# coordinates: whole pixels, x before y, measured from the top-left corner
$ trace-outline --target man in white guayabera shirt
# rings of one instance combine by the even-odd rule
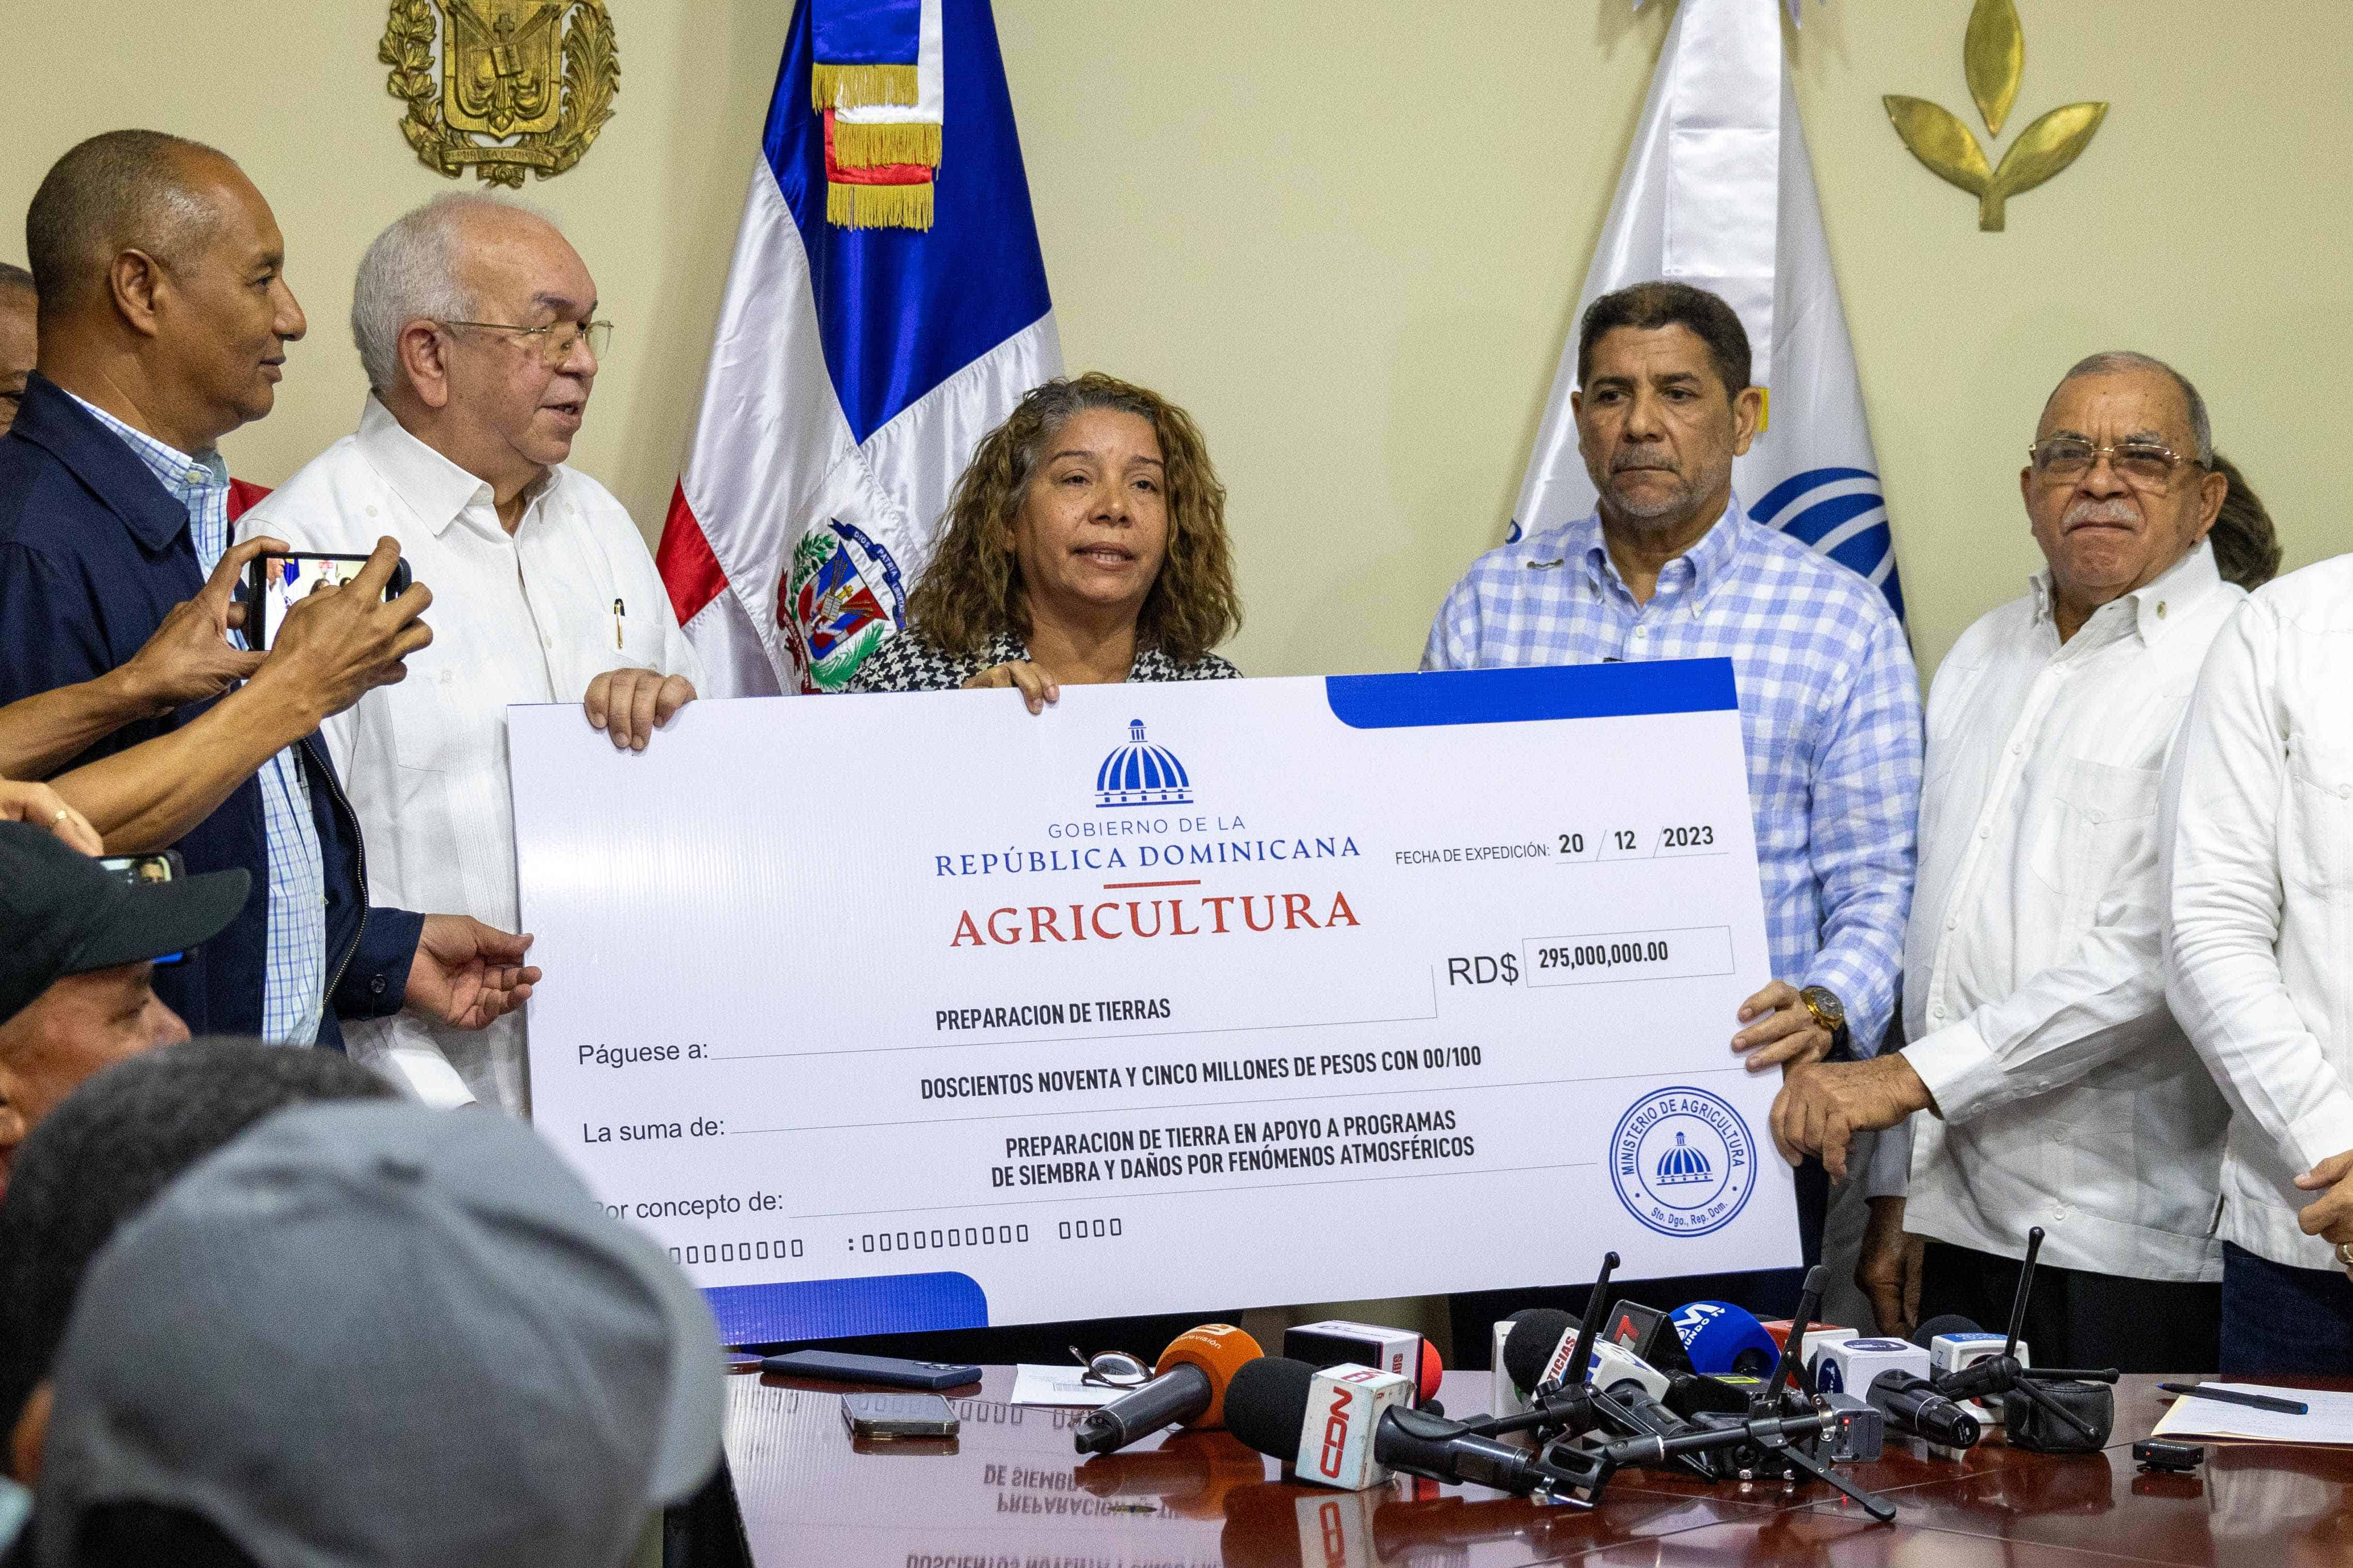
[[[2213,1225],[2226,1107],[2167,1005],[2158,947],[2163,898],[2156,827],[2158,784],[2207,650],[2245,594],[2220,578],[2208,536],[2225,497],[2203,401],[2189,382],[2158,361],[2109,353],[2074,365],[2047,401],[2021,483],[2026,511],[2047,563],[2028,595],[1978,620],[1939,666],[1929,698],[1920,858],[1905,963],[1905,1047],[1871,1061],[1792,1068],[1773,1113],[1784,1151],[1822,1151],[1836,1173],[1851,1131],[1913,1122],[1909,1180],[1875,1185],[1873,1243],[1900,1248],[1904,1231],[1925,1238],[1919,1311],[2004,1322],[2031,1226],[2047,1233],[2026,1332],[2039,1363],[2155,1370],[2215,1366],[2221,1263]],[[1876,1315],[1904,1319],[1900,1304],[1874,1293]]]
[[[2222,1165],[2222,1370],[2226,1374],[2341,1373],[2353,1365],[2353,555],[2338,555],[2261,587],[2227,624],[2208,658],[2165,784],[2159,828],[2168,885],[2164,951],[2168,995],[2234,1111]]]
[[[379,236],[360,263],[352,327],[372,387],[355,435],[340,439],[241,520],[244,533],[276,535],[300,551],[363,552],[382,534],[396,536],[418,579],[434,584],[434,639],[398,684],[380,688],[324,729],[367,835],[369,882],[377,899],[426,900],[405,907],[459,910],[512,931],[520,915],[507,755],[506,709],[512,703],[579,702],[617,747],[638,749],[694,694],[701,674],[637,527],[608,490],[565,463],[582,422],[610,325],[596,319],[596,288],[583,261],[551,223],[520,207],[482,196],[448,196],[403,216]],[[519,1112],[528,1107],[522,1016],[471,1036],[408,1016],[355,1027],[348,1048],[437,1106],[480,1101]]]

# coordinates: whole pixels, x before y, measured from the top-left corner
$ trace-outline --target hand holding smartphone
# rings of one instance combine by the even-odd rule
[[[368,555],[299,552],[258,556],[248,564],[246,586],[240,596],[246,606],[245,631],[249,647],[265,652],[272,647],[290,611],[322,586],[343,586],[356,578],[371,559]],[[404,557],[397,561],[381,595],[384,603],[390,603],[408,588],[413,575]]]

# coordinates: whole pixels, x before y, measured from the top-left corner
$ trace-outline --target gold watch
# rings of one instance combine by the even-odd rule
[[[1835,993],[1821,985],[1810,985],[1800,991],[1799,997],[1817,1026],[1831,1034],[1832,1041],[1828,1059],[1851,1059],[1851,1036],[1843,1005]]]

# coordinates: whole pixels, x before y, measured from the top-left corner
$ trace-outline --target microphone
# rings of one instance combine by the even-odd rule
[[[1290,1466],[1298,1480],[1350,1490],[1379,1487],[1397,1471],[1452,1484],[1476,1484],[1512,1493],[1577,1500],[1573,1492],[1589,1484],[1588,1474],[1555,1464],[1550,1452],[1533,1453],[1472,1432],[1467,1426],[1407,1405],[1408,1379],[1372,1369],[1343,1365],[1321,1371],[1289,1358],[1267,1357],[1248,1363],[1233,1376],[1226,1404],[1228,1431],[1240,1441]]]
[[[1954,1399],[1980,1399],[2001,1394],[2009,1440],[2015,1446],[2035,1451],[2061,1453],[2091,1452],[2105,1447],[2114,1424],[2114,1394],[2100,1384],[2113,1384],[2120,1375],[2116,1369],[2060,1369],[2026,1367],[2019,1341],[2044,1230],[2036,1226],[2028,1232],[2028,1244],[2004,1343],[1999,1353],[1983,1355],[1934,1378],[1938,1393]]]
[[[1917,1435],[1935,1444],[1956,1449],[1966,1449],[1978,1443],[1981,1431],[1976,1419],[1942,1394],[1931,1381],[1904,1370],[1892,1370],[1880,1373],[1869,1385],[1866,1397],[1897,1429]]]
[[[1919,1348],[1934,1352],[1936,1339],[1949,1335],[1974,1334],[1983,1332],[1982,1327],[1973,1320],[1959,1314],[1946,1314],[1926,1320],[1916,1326],[1909,1337]]]
[[[1073,1426],[1074,1449],[1081,1454],[1110,1454],[1172,1424],[1212,1427],[1223,1425],[1223,1406],[1229,1384],[1239,1369],[1261,1358],[1261,1348],[1248,1333],[1229,1325],[1213,1324],[1191,1330],[1173,1340],[1160,1356],[1152,1379],[1082,1417]]]
[[[1780,1353],[1780,1347],[1755,1315],[1736,1305],[1717,1300],[1697,1300],[1674,1310],[1671,1319],[1695,1373],[1715,1375],[1732,1373],[1758,1377],[1769,1374]]]
[[[1549,1309],[1529,1309],[1516,1315],[1504,1345],[1504,1366],[1513,1384],[1521,1391],[1532,1391],[1546,1383],[1561,1380],[1579,1330],[1579,1321],[1564,1311]],[[1583,1382],[1582,1366],[1576,1381]]]

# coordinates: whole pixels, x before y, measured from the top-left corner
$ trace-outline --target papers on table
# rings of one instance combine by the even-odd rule
[[[1120,1396],[1122,1390],[1082,1382],[1086,1368],[1074,1364],[1065,1366],[1022,1363],[1016,1367],[1017,1376],[1009,1403],[1016,1405],[1037,1405],[1099,1407]]]
[[[2309,1405],[2309,1414],[2295,1415],[2186,1395],[2179,1396],[2153,1430],[2152,1436],[2166,1438],[2195,1437],[2280,1443],[2353,1446],[2353,1393],[2334,1393],[2240,1383],[2208,1381],[2199,1386],[2303,1401]]]

